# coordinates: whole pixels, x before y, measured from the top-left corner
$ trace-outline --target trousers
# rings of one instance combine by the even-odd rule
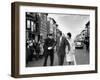
[[[49,55],[50,57],[50,66],[53,66],[54,58],[54,51],[52,49],[51,51],[47,51],[45,54],[44,59],[44,66],[47,66],[47,62]]]

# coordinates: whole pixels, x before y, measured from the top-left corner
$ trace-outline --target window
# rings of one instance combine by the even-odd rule
[[[36,31],[36,25],[32,20],[31,23],[31,29],[32,33],[34,31]]]
[[[30,20],[27,20],[27,28],[30,29],[31,28],[30,25]]]

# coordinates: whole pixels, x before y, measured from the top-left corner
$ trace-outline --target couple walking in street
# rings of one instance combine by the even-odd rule
[[[44,66],[48,65],[47,64],[47,60],[49,55],[50,57],[50,66],[53,66],[54,58],[54,48],[56,45],[56,50],[58,58],[58,65],[63,65],[65,56],[66,58],[66,60],[69,65],[73,63],[74,59],[75,58],[73,52],[74,54],[74,50],[75,48],[73,46],[73,42],[71,38],[71,33],[66,33],[68,34],[64,37],[63,35],[62,37],[62,32],[59,31],[59,33],[57,33],[57,38],[56,42],[53,38],[52,34],[48,34],[48,38],[45,40],[44,47],[44,56],[45,54]]]

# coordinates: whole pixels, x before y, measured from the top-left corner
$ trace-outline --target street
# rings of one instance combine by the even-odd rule
[[[75,56],[77,66],[78,65],[85,64],[89,64],[89,53],[86,49],[86,48],[82,49],[76,49]]]
[[[88,50],[87,52],[85,47],[82,49],[76,49],[75,52],[75,56],[76,64],[78,65],[82,65],[89,64],[89,55]],[[25,66],[30,67],[39,67],[43,66],[44,61],[44,57],[38,60],[34,60],[30,62],[27,62],[29,63]],[[55,53],[54,56],[54,66],[57,66],[58,64],[58,60],[57,53]],[[50,62],[50,58],[48,57],[47,65],[49,66]],[[64,65],[67,65],[66,59],[64,59]]]

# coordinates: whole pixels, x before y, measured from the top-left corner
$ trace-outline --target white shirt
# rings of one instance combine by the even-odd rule
[[[62,40],[62,36],[60,37],[59,46],[60,46]]]
[[[62,40],[62,35],[60,38],[60,44]]]

